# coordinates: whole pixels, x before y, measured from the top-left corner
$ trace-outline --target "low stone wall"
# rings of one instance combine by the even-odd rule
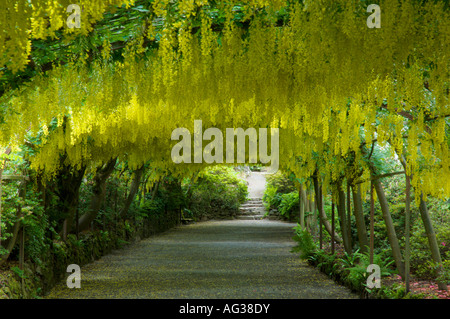
[[[116,224],[111,230],[96,230],[80,234],[78,240],[75,235],[69,235],[66,241],[53,241],[52,246],[47,255],[42,257],[42,264],[38,266],[29,262],[25,262],[24,269],[20,270],[14,262],[9,262],[10,270],[0,272],[0,299],[38,298],[44,296],[57,283],[71,275],[66,271],[69,264],[76,264],[82,266],[100,258],[113,250],[122,248],[129,244],[139,240],[170,229],[180,224],[180,218],[179,211],[168,211],[166,215],[151,216],[139,221],[122,221]]]

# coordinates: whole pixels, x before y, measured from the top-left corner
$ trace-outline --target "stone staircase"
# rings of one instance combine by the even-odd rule
[[[263,203],[261,198],[250,198],[248,201],[241,205],[240,209],[240,213],[237,216],[238,219],[245,220],[260,220],[264,218],[264,214],[266,213],[266,209]]]

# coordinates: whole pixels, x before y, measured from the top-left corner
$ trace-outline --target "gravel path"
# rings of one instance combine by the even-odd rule
[[[270,298],[279,299],[302,298],[358,298],[346,288],[338,285],[290,251],[294,244],[291,238],[293,224],[276,221],[261,220],[257,221],[233,220],[229,221],[210,221],[181,226],[156,236],[143,240],[123,249],[118,250],[86,266],[81,268],[81,289],[69,289],[63,281],[51,291],[47,298],[189,298],[195,299],[206,298]]]

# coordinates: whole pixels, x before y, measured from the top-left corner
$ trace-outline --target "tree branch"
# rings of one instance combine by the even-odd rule
[[[369,179],[361,180],[353,183],[356,184],[354,185],[359,184],[368,181],[372,181],[387,177],[395,176],[396,175],[405,174],[405,171],[395,171],[397,172],[393,172],[379,175],[373,176]]]

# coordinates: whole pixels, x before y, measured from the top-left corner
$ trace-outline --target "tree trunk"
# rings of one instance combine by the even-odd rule
[[[333,200],[332,203],[332,210],[331,215],[332,225],[331,223],[332,230],[332,234],[336,233],[335,232],[335,204]],[[331,254],[334,254],[335,252],[335,242],[334,235],[332,235],[331,238]]]
[[[161,180],[161,178],[159,178],[157,182],[153,187],[152,191],[151,200],[153,200],[157,197],[156,196]],[[189,190],[188,191],[189,193]]]
[[[351,224],[352,226],[351,219],[351,192],[350,183],[348,179],[347,182],[347,226],[347,235],[350,247],[350,251],[352,251],[353,245],[353,240],[351,232]]]
[[[332,236],[332,228],[329,222],[325,213],[324,208],[322,196],[322,191],[320,186],[319,183],[317,175],[314,175],[313,177],[316,200],[317,206],[319,213],[319,217],[323,225],[328,233]],[[334,238],[336,242],[340,243],[343,241],[342,240],[338,234],[334,233]]]
[[[306,202],[306,211],[309,212],[309,213],[307,217],[307,226],[312,235],[315,236],[317,235],[317,224],[316,215],[314,214],[315,208],[315,204],[311,197],[312,192],[310,188],[305,190]]]
[[[421,193],[420,200],[419,209],[421,217],[427,236],[433,261],[438,265],[438,273],[443,271],[441,255],[440,254],[439,248],[434,230],[430,216],[427,207],[426,203],[423,199],[423,193]],[[446,282],[438,281],[438,289],[447,291],[448,290]],[[400,157],[400,161],[406,172],[407,171],[406,166],[407,168],[405,156],[401,155]],[[412,175],[408,178],[413,179]]]
[[[346,213],[345,200],[346,200],[345,196],[345,192],[341,189],[341,184],[337,185],[338,189],[337,194],[338,194],[337,211],[338,211],[339,221],[341,229],[343,242],[345,251],[349,254],[352,252],[351,239],[348,235],[349,235],[348,227],[349,223],[347,222]]]
[[[374,252],[374,195],[373,193],[374,189],[373,182],[371,182],[370,187],[370,264],[373,264]]]
[[[377,178],[373,180],[374,185],[381,208],[386,227],[388,237],[395,263],[400,275],[404,279],[405,271],[405,265],[404,265],[400,248],[398,239],[396,234],[391,215],[390,215],[388,203],[380,181]]]
[[[358,237],[360,248],[361,253],[367,252],[367,250],[369,243],[366,226],[363,213],[360,184],[351,187],[352,191],[354,206],[354,214],[355,218]]]
[[[309,189],[305,189],[304,192],[306,198],[305,201],[305,212],[308,212],[308,214],[306,218],[306,227],[312,235],[313,233],[311,214],[311,204],[309,198]]]
[[[388,238],[397,269],[401,277],[404,278],[405,272],[405,267],[402,256],[398,240],[390,213],[388,203],[385,195],[380,181],[377,177],[377,171],[374,166],[373,163],[369,162],[369,165],[373,182],[381,208],[384,220],[386,227]],[[365,153],[364,149],[362,153]]]
[[[129,208],[131,205],[139,189],[140,182],[144,172],[144,165],[142,165],[142,166],[134,171],[134,176],[131,184],[130,191],[126,200],[123,208],[120,213],[121,218],[125,218],[125,217],[128,212]]]
[[[423,199],[423,194],[421,194],[419,209],[424,226],[427,236],[432,256],[433,261],[439,265],[438,272],[440,272],[443,270],[441,257],[436,237],[430,216],[427,207],[426,203]],[[438,282],[438,288],[442,290],[447,290],[447,286],[445,282]]]
[[[78,208],[79,202],[79,192],[82,181],[85,173],[86,167],[83,167],[79,170],[72,171],[66,168],[59,177],[58,188],[60,208],[66,210],[66,217],[65,221],[66,229],[65,228],[66,234],[71,232],[74,228],[74,224],[76,212]]]
[[[114,170],[117,159],[118,158],[114,158],[100,168],[98,168],[94,178],[93,194],[88,211],[84,215],[79,218],[78,226],[80,231],[88,229],[91,223],[96,217],[101,207],[101,205],[106,195],[106,182],[109,177]]]
[[[300,184],[299,193],[299,222],[302,229],[306,228],[305,227],[304,215],[305,211],[305,204],[306,204],[303,197],[303,186],[304,185]]]

